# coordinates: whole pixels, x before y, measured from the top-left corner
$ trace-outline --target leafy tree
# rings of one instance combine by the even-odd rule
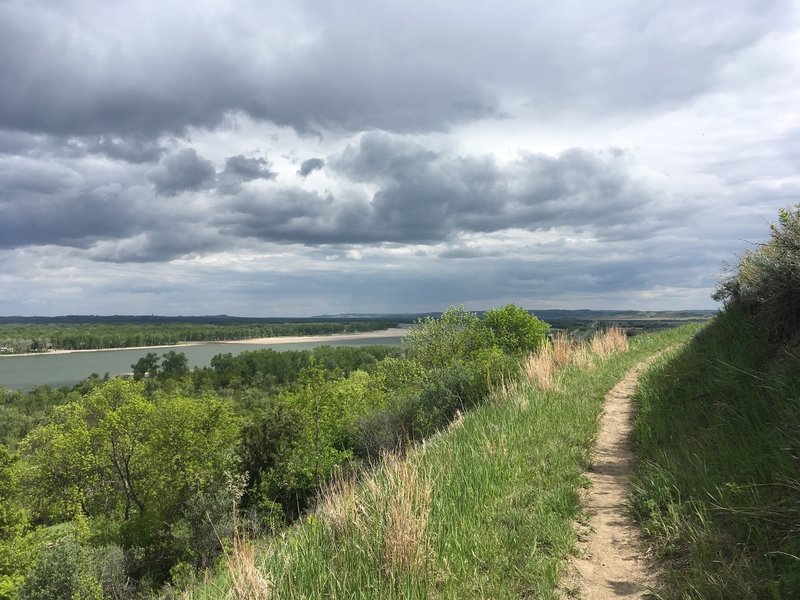
[[[162,356],[160,379],[180,379],[189,373],[188,360],[185,354],[171,350]]]
[[[386,395],[365,371],[356,371],[348,377],[334,377],[319,365],[315,364],[301,372],[298,385],[283,392],[256,423],[245,431],[244,458],[253,479],[248,495],[251,503],[266,506],[271,502],[279,502],[288,513],[294,515],[314,496],[319,485],[352,456],[352,443],[357,431],[358,423],[364,415],[385,407]]]
[[[243,428],[240,451],[243,471],[249,475],[249,489],[246,499],[251,506],[260,499],[257,498],[262,481],[269,473],[277,467],[281,459],[293,451],[303,426],[302,417],[299,410],[280,399],[273,398],[255,418],[252,422]]]
[[[481,321],[482,326],[490,332],[494,344],[501,348],[505,352],[511,354],[517,354],[533,352],[546,344],[549,325],[530,314],[525,309],[509,304],[503,307],[490,310],[485,312]]]
[[[82,515],[97,519],[112,519],[118,522],[118,538],[110,540],[126,547],[139,547],[145,550],[147,570],[164,577],[174,561],[184,559],[185,555],[170,536],[168,524],[178,519],[195,496],[219,487],[226,474],[235,472],[233,451],[239,432],[238,423],[229,405],[215,398],[189,399],[177,394],[164,394],[148,399],[142,382],[113,379],[77,401],[60,408],[53,423],[37,429],[23,441],[22,448],[27,460],[25,487],[36,516],[41,522],[56,522]]]
[[[378,386],[388,395],[402,395],[417,391],[424,381],[426,376],[425,370],[420,363],[413,359],[399,358],[390,356],[383,359],[377,363],[373,375],[374,384]]]
[[[141,358],[135,363],[131,365],[133,372],[134,380],[138,381],[147,375],[151,377],[156,377],[158,374],[159,363],[158,362],[158,355],[153,352],[148,352],[145,356]]]
[[[0,445],[0,600],[15,598],[19,587],[23,580],[23,574],[26,566],[19,546],[24,542],[21,538],[26,528],[27,522],[25,511],[18,501],[18,484],[14,469],[16,459],[4,446]]]

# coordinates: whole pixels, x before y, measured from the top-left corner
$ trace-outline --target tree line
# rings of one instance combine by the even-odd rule
[[[182,322],[146,323],[88,323],[68,324],[12,323],[0,324],[0,351],[7,353],[40,352],[57,349],[68,350],[103,349],[176,344],[182,342],[203,342],[302,335],[320,335],[376,331],[396,326],[397,322],[377,320],[366,321],[312,322],[290,322],[278,323],[266,322],[229,324]]]

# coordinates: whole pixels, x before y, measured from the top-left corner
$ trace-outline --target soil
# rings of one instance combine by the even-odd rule
[[[631,426],[632,404],[631,397],[636,390],[639,375],[652,361],[654,357],[637,365],[607,394],[599,433],[591,467],[586,474],[591,483],[583,498],[583,511],[587,522],[578,525],[578,555],[571,560],[567,576],[561,584],[559,592],[562,598],[583,598],[589,600],[600,600],[626,598],[647,598],[658,577],[657,569],[648,558],[640,531],[630,514],[627,504],[633,456],[629,441]]]

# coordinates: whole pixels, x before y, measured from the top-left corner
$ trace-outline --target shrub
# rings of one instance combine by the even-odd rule
[[[480,324],[490,332],[494,344],[508,354],[519,354],[533,352],[546,345],[549,325],[530,314],[525,310],[511,303],[503,307],[490,310],[485,312]]]
[[[369,460],[376,459],[386,452],[395,452],[401,450],[409,436],[407,422],[398,406],[394,405],[384,410],[365,415],[356,425],[356,431],[352,443],[354,455],[359,458]]]
[[[792,210],[782,209],[779,214],[779,223],[771,226],[771,238],[755,251],[744,253],[732,276],[720,282],[712,297],[724,302],[726,306],[735,305],[754,317],[767,332],[772,341],[785,340],[797,335],[800,330],[800,203]]]
[[[453,307],[443,312],[440,318],[427,317],[419,320],[415,326],[411,328],[402,340],[411,357],[427,369],[444,368],[459,362],[467,362],[476,351],[490,347],[492,343],[491,334],[487,328],[481,327],[481,323],[476,315],[465,310],[463,307]]]
[[[79,543],[74,535],[69,535],[61,539],[43,546],[40,550],[34,567],[28,574],[19,591],[20,600],[67,600],[78,599],[85,600],[102,599],[103,589],[98,577],[97,568],[88,549]]]

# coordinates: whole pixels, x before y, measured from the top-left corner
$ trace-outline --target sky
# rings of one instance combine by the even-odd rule
[[[436,311],[458,304],[475,311],[512,302],[525,308],[688,309],[716,308],[709,295],[728,264],[766,238],[779,209],[800,202],[800,8],[791,0],[420,1],[332,0],[177,1],[0,0],[0,315],[124,314],[277,316]]]

